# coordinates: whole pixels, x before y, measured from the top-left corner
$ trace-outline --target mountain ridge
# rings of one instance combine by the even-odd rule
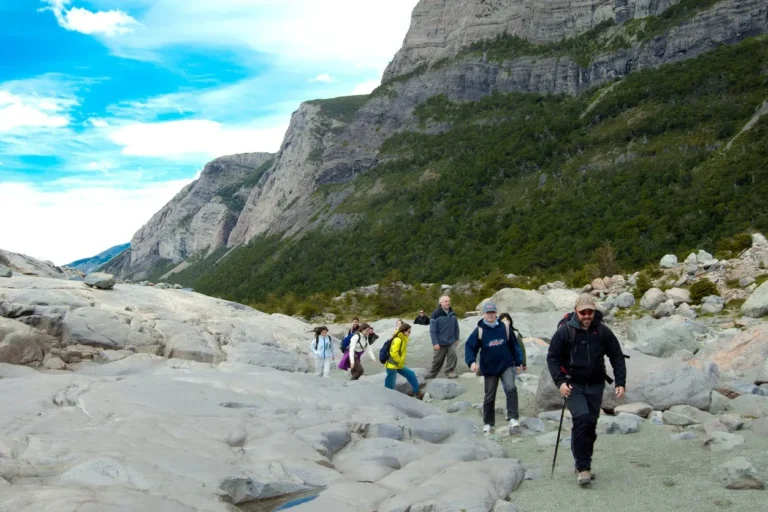
[[[77,269],[87,274],[92,271],[107,263],[124,251],[130,248],[130,242],[114,246],[94,256],[80,259],[64,265],[66,267]]]

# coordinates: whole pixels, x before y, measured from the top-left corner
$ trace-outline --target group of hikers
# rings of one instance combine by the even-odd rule
[[[625,357],[616,337],[604,323],[593,296],[583,293],[577,299],[573,310],[560,321],[550,342],[547,357],[548,370],[564,401],[562,415],[567,405],[572,417],[571,445],[578,485],[588,485],[595,478],[590,468],[605,383],[614,383],[607,375],[604,359],[608,357],[614,372],[616,397],[621,399],[625,395],[626,373]],[[466,340],[464,354],[465,362],[472,372],[484,376],[483,433],[491,434],[495,426],[495,399],[500,381],[506,397],[506,418],[510,434],[521,433],[516,376],[527,370],[527,358],[522,336],[515,330],[510,313],[499,313],[494,302],[485,302],[482,307],[482,317]],[[412,326],[398,319],[393,333],[382,346],[377,357],[371,347],[379,336],[374,333],[373,327],[354,318],[352,326],[340,345],[342,355],[337,368],[350,371],[352,380],[358,380],[365,372],[362,362],[363,354],[367,352],[371,360],[385,365],[385,387],[394,390],[398,373],[406,378],[412,389],[410,395],[422,400],[424,396],[414,372],[405,365]],[[426,379],[434,379],[444,367],[445,377],[456,379],[457,349],[460,339],[458,318],[451,307],[451,299],[447,295],[441,297],[435,311],[427,318],[422,309],[413,324],[428,325],[433,351],[432,363]],[[325,326],[316,327],[312,345],[317,376],[329,377],[332,364],[336,358],[333,342]]]

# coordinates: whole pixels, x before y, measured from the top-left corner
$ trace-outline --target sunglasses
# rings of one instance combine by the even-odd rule
[[[595,312],[595,310],[591,309],[587,309],[579,311],[578,312],[579,314],[583,316],[592,316]]]

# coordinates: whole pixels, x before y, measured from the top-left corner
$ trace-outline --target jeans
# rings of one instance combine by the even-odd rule
[[[321,358],[315,357],[315,372],[316,376],[321,377],[330,378],[331,362],[331,358]]]
[[[396,378],[397,374],[404,376],[412,387],[414,396],[419,393],[419,385],[418,380],[414,372],[407,367],[398,370],[386,368],[386,372],[385,387],[394,390],[396,383]]]
[[[453,343],[452,345],[440,345],[438,350],[433,350],[433,361],[427,379],[434,379],[439,372],[444,362],[446,363],[445,374],[447,375],[454,372],[458,361],[456,351],[456,347]]]
[[[573,425],[571,435],[571,446],[576,468],[579,472],[591,470],[591,463],[594,444],[597,438],[596,429],[601,406],[603,393],[605,385],[602,383],[587,385],[572,384],[571,394],[567,401],[567,405],[572,417]]]
[[[518,419],[518,394],[515,382],[516,372],[515,367],[508,367],[501,375],[491,376],[484,376],[484,385],[485,393],[483,405],[483,418],[484,424],[494,426],[495,424],[495,401],[498,384],[500,380],[506,397],[507,420],[514,419]]]

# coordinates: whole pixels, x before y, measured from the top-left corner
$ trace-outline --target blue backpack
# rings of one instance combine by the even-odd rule
[[[340,349],[342,353],[344,353],[348,351],[352,336],[357,333],[354,333],[350,332],[343,338],[340,344]]]
[[[392,342],[396,336],[392,336],[394,337],[388,339],[384,344],[380,350],[379,357],[381,364],[386,364],[390,357],[390,350]],[[402,344],[401,346],[401,355],[402,353]]]

